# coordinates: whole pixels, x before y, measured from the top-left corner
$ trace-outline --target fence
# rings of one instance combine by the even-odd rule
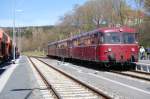
[[[150,73],[150,64],[144,63],[136,63],[136,70],[139,71],[146,72]]]

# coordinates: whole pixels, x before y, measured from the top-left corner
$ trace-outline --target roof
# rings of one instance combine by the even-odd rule
[[[127,27],[113,27],[107,28],[109,27],[105,28],[107,27],[103,28],[101,28],[98,30],[105,33],[110,32],[121,32],[119,31],[124,32],[135,33],[137,31],[133,28]]]
[[[72,37],[71,40],[75,39],[79,39],[77,38],[81,37],[94,34],[98,32],[98,29],[95,29],[95,30],[87,32],[84,32],[79,34]]]
[[[123,27],[107,27],[96,29],[92,31],[81,33],[70,38],[58,41],[50,43],[47,44],[50,45],[51,45],[60,43],[71,40],[77,39],[81,37],[94,34],[98,32],[108,33],[109,32],[121,32],[119,33],[123,32],[132,33],[136,33],[136,30],[134,28],[130,28],[130,27],[125,26]]]

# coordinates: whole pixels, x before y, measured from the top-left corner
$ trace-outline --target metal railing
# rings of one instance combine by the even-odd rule
[[[146,63],[136,63],[136,71],[146,72],[150,73],[150,64]]]

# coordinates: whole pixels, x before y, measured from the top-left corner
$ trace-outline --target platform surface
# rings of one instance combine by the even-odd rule
[[[1,67],[2,70],[3,68],[3,72],[1,72],[0,77],[1,88],[0,89],[0,99],[42,99],[42,96],[40,92],[40,89],[36,81],[30,66],[29,64],[26,56],[21,56],[18,60],[17,58],[16,64],[11,64]],[[9,73],[12,72],[11,74]]]

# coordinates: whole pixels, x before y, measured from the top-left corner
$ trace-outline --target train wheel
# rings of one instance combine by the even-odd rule
[[[121,66],[121,70],[125,70],[125,66],[122,62],[120,65]]]
[[[109,63],[104,63],[104,68],[107,70],[109,70],[111,66]]]
[[[136,64],[132,63],[130,64],[131,68],[129,69],[134,70],[135,70],[136,66]]]

